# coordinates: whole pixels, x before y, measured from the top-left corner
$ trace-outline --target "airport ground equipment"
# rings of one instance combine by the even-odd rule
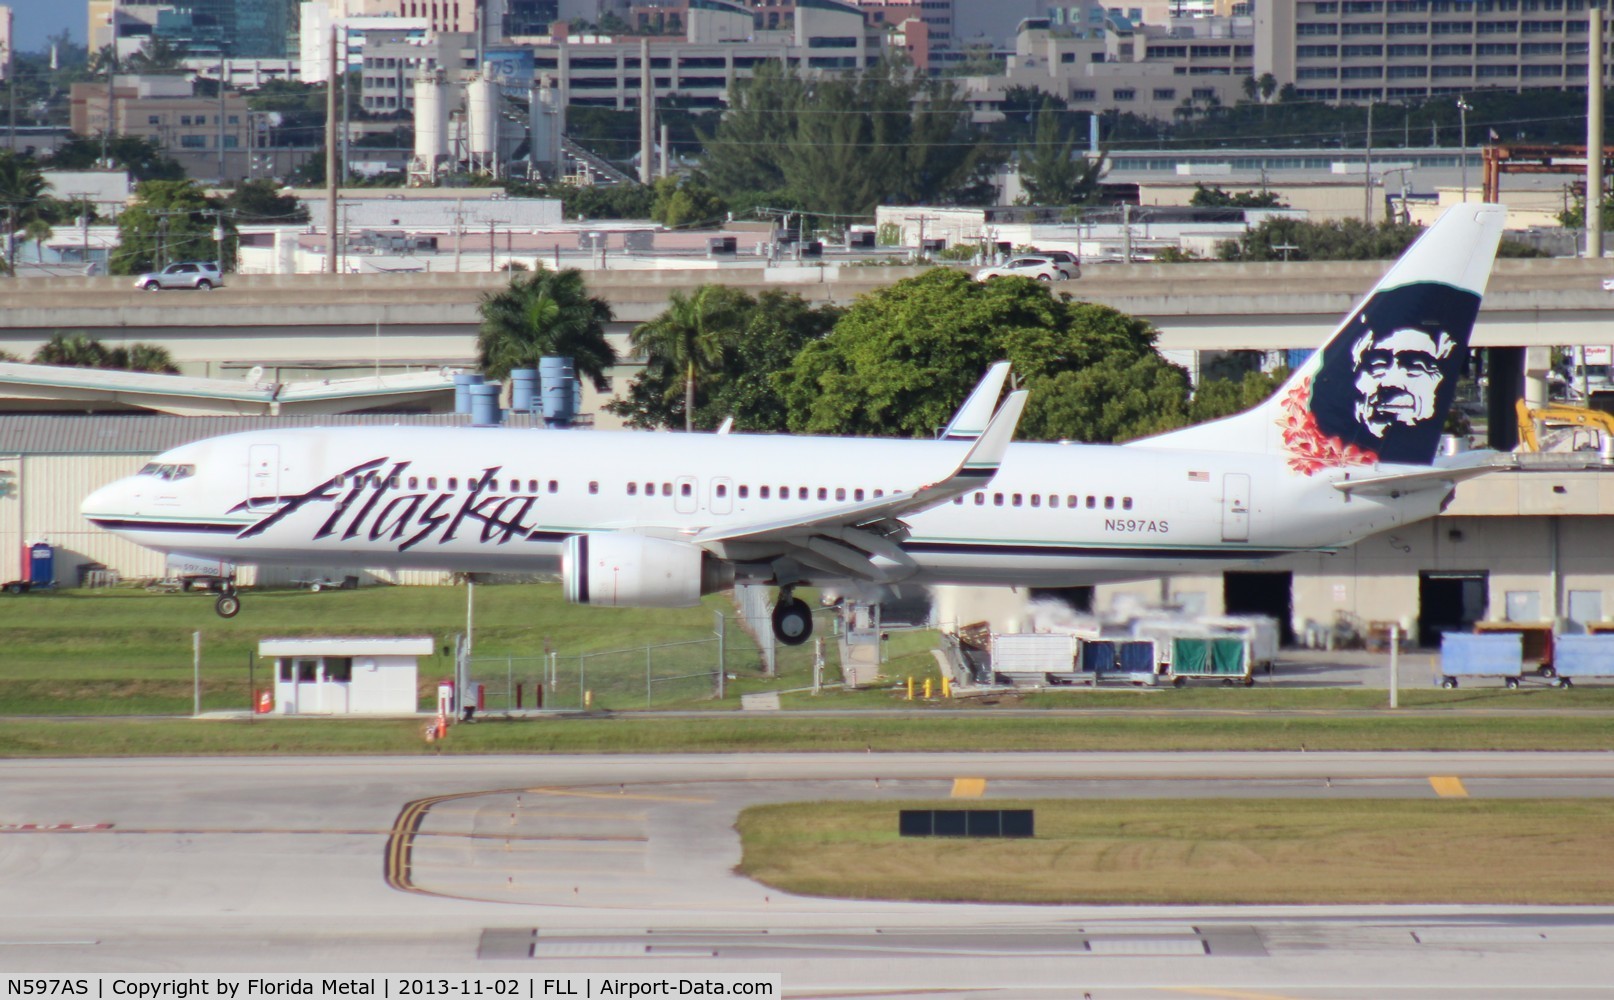
[[[1522,641],[1522,659],[1526,667],[1534,669],[1540,676],[1548,678],[1555,676],[1555,643],[1554,626],[1552,622],[1526,622],[1499,621],[1474,623],[1475,634],[1518,634]]]
[[[1614,415],[1595,409],[1558,404],[1537,408],[1530,408],[1521,398],[1516,405],[1521,450],[1529,452],[1541,451],[1541,441],[1536,429],[1537,423],[1585,428],[1601,434],[1601,442],[1614,441]]]
[[[1174,635],[1171,640],[1171,658],[1167,675],[1174,687],[1182,687],[1190,680],[1219,680],[1225,685],[1251,686],[1254,682],[1253,672],[1254,658],[1250,638],[1246,635],[1209,634],[1197,636]]]
[[[1273,671],[1281,645],[1281,634],[1277,620],[1267,615],[1230,615],[1203,619],[1199,622],[1213,629],[1231,634],[1245,636],[1249,639],[1252,659],[1252,672],[1259,669],[1270,675]]]
[[[1130,638],[1120,639],[1101,638],[1080,640],[1080,665],[1083,676],[1091,683],[1108,679],[1150,684],[1154,683],[1158,665],[1157,647],[1153,640]]]
[[[1556,642],[1554,665],[1558,686],[1566,688],[1572,687],[1575,680],[1593,678],[1614,679],[1614,634],[1603,634],[1560,636]]]
[[[1501,677],[1507,688],[1518,688],[1524,670],[1523,637],[1518,632],[1468,633],[1447,632],[1442,637],[1439,684],[1442,688],[1453,689],[1459,687],[1462,678]]]

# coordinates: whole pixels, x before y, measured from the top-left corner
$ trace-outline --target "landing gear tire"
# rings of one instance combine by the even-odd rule
[[[813,629],[811,610],[805,602],[793,597],[787,598],[782,596],[772,611],[772,627],[775,637],[783,644],[793,646],[805,643],[811,636]]]
[[[219,596],[215,603],[215,610],[217,615],[223,618],[232,618],[239,613],[241,606],[240,598],[231,592]]]

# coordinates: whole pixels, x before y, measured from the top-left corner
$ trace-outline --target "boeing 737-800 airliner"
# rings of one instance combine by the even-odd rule
[[[1475,463],[1436,464],[1438,443],[1501,232],[1505,210],[1490,204],[1451,208],[1388,272],[1334,334],[1270,401],[1240,415],[1124,445],[1010,443],[1026,397],[1015,391],[995,406],[1004,371],[998,366],[940,441],[494,429],[347,428],[264,430],[203,440],[174,449],[85,499],[82,511],[93,524],[155,549],[235,562],[558,574],[572,602],[624,606],[684,606],[740,580],[779,587],[772,625],[782,642],[802,643],[812,631],[809,610],[792,589],[804,585],[972,585],[1077,586],[1233,565],[1299,551],[1333,548],[1438,513],[1458,480],[1485,470]],[[219,612],[235,614],[237,599],[226,594]]]

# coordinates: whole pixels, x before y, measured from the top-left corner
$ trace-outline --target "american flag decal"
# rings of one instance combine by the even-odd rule
[[[1209,482],[1209,475],[1207,471],[1189,471],[1187,475],[1189,481],[1196,482]]]

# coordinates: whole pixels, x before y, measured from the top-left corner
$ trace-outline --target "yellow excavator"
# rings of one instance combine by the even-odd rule
[[[1522,451],[1535,452],[1540,451],[1540,443],[1536,428],[1538,422],[1586,428],[1599,432],[1605,440],[1614,439],[1614,415],[1599,410],[1556,404],[1535,408],[1530,408],[1522,398],[1515,403]]]

